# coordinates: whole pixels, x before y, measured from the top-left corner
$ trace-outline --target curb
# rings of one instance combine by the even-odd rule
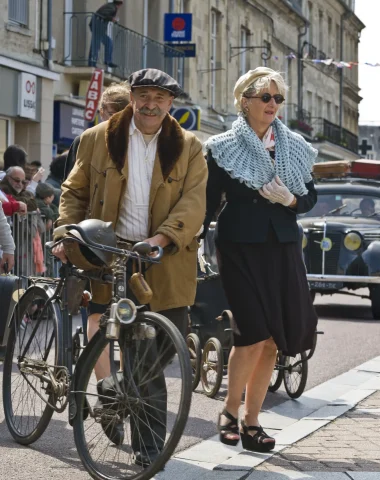
[[[268,472],[253,472],[254,468],[266,461],[274,455],[323,427],[353,408],[360,402],[380,389],[380,355],[352,369],[309,390],[296,400],[289,400],[267,411],[263,411],[260,416],[261,422],[268,434],[276,438],[276,447],[272,452],[263,454],[244,451],[241,446],[241,442],[237,447],[229,447],[219,442],[219,435],[214,436],[175,455],[167,464],[165,471],[155,476],[157,480],[167,480],[176,479],[197,480],[201,478],[205,480],[243,480],[249,477],[253,479],[269,479]],[[321,477],[317,474],[298,472],[289,472],[289,478],[300,479],[316,479]],[[353,472],[337,474],[330,479],[350,479]],[[329,478],[327,471],[322,479]],[[270,473],[273,479],[275,474]],[[281,478],[285,480],[283,474]]]

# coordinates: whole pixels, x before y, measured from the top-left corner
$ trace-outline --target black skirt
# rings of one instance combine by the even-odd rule
[[[278,348],[286,355],[293,356],[311,348],[318,319],[311,300],[302,255],[300,243],[280,243],[271,227],[266,243],[244,243],[217,241],[218,263],[224,290],[234,318],[234,345],[238,347],[251,345],[273,337]]]

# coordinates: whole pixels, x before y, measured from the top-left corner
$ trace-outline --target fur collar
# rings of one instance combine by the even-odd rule
[[[157,151],[160,161],[163,178],[166,180],[180,156],[183,150],[184,144],[184,138],[182,130],[179,124],[174,118],[167,114],[162,124],[162,129],[158,138]],[[106,141],[109,154],[119,171],[123,168],[126,154],[128,149],[129,133],[129,128],[133,113],[132,105],[128,105],[124,110],[113,115],[108,123],[106,134]]]

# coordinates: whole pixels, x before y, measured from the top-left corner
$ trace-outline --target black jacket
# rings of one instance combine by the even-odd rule
[[[103,19],[102,20],[98,18],[97,17],[95,25],[96,29],[104,28],[109,24],[105,22],[111,22],[116,17],[117,13],[118,10],[116,5],[112,3],[108,3],[103,5],[95,12],[97,16],[101,17]],[[89,24],[90,29],[92,30],[93,20],[92,22],[92,18]],[[100,21],[101,23],[98,22]]]
[[[286,207],[277,203],[272,203],[261,196],[258,191],[250,188],[236,179],[232,179],[225,170],[218,166],[209,151],[206,159],[208,160],[209,176],[207,186],[207,208],[202,237],[206,235],[210,223],[214,218],[216,212],[220,206],[223,192],[226,196],[226,202],[218,218],[217,235],[218,240],[223,241],[254,243],[260,243],[265,242],[268,236],[270,226],[272,226],[277,235],[278,240],[282,243],[287,242],[295,242],[299,240],[299,231],[297,223],[297,214],[307,212],[312,209],[318,199],[313,180],[305,185],[309,193],[302,196],[297,196],[297,204],[294,208]]]
[[[64,175],[63,181],[65,181],[70,173],[76,161],[76,157],[80,141],[81,136],[77,136],[74,140],[69,150],[66,160]]]

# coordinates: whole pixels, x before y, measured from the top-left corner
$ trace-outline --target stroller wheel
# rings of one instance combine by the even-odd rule
[[[194,391],[197,387],[199,383],[200,379],[201,371],[201,365],[202,353],[200,339],[195,333],[191,333],[186,336],[186,341],[190,356],[190,360],[192,369],[192,390]]]
[[[268,389],[271,392],[276,392],[280,387],[284,377],[284,370],[282,369],[276,368],[277,366],[281,366],[284,365],[284,357],[278,351],[277,354],[276,361],[276,365],[275,367],[273,371],[270,383]]]
[[[222,346],[218,338],[212,337],[206,343],[203,350],[201,366],[201,380],[204,391],[208,397],[213,398],[218,392],[220,388],[223,376],[224,358]]]
[[[285,370],[284,371],[284,383],[285,389],[288,395],[293,399],[297,398],[301,396],[305,388],[307,380],[308,372],[308,363],[306,354],[307,353],[303,352],[295,356],[297,357],[291,357],[285,356],[284,359]]]

